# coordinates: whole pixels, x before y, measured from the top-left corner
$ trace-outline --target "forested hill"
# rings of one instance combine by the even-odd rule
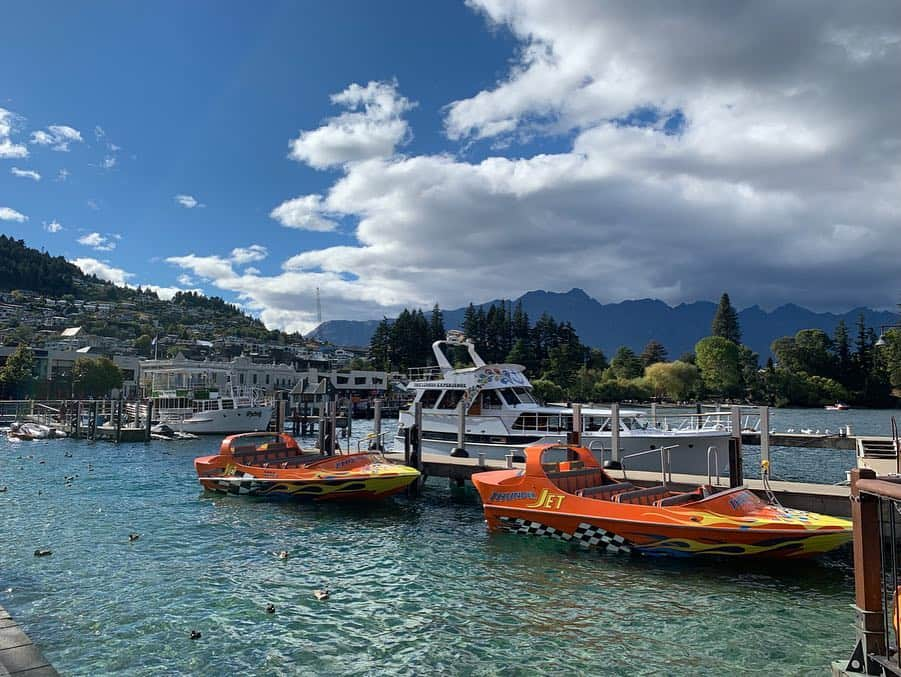
[[[23,289],[56,296],[73,293],[75,289],[75,279],[84,280],[88,279],[79,268],[60,256],[54,257],[46,253],[27,247],[23,241],[0,235],[0,291],[10,291],[16,289]]]
[[[82,270],[62,257],[54,256],[27,246],[24,241],[0,234],[0,292],[30,292],[54,299],[114,302],[130,302],[140,311],[151,314],[160,324],[157,329],[114,317],[101,319],[87,316],[73,316],[72,324],[83,324],[94,334],[127,339],[151,332],[156,333],[160,330],[178,335],[185,334],[186,329],[199,322],[213,330],[205,329],[203,338],[212,339],[219,335],[234,335],[285,342],[286,335],[279,331],[269,331],[260,320],[244,313],[240,308],[216,296],[209,297],[195,292],[179,292],[170,300],[161,300],[153,290],[119,286],[91,275],[85,275]]]
[[[559,322],[570,322],[585,345],[602,349],[609,357],[622,345],[640,353],[649,340],[654,339],[663,344],[673,358],[692,350],[697,341],[710,334],[716,303],[704,301],[687,303],[672,307],[659,300],[645,299],[603,304],[578,288],[565,293],[532,291],[506,304],[515,305],[518,301],[531,318],[538,318],[545,312]],[[801,329],[821,329],[831,336],[841,319],[850,327],[855,326],[859,315],[863,314],[865,324],[879,332],[880,326],[898,322],[898,314],[861,307],[839,314],[814,312],[796,305],[788,304],[767,312],[755,305],[738,312],[743,341],[764,359],[770,355],[770,345],[776,338],[793,335]],[[367,345],[378,322],[368,321],[323,322],[311,335],[341,345]],[[448,329],[462,326],[465,308],[444,311],[444,323]],[[496,300],[477,306],[487,310],[491,305],[501,305],[504,301]]]

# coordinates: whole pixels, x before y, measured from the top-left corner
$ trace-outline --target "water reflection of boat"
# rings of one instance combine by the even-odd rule
[[[247,433],[224,438],[218,454],[195,459],[195,467],[200,483],[208,490],[225,494],[304,499],[319,502],[329,501],[378,500],[400,492],[419,478],[420,473],[413,468],[389,462],[378,452],[354,453],[324,457],[317,453],[304,453],[292,436],[283,433]]]
[[[573,446],[539,445],[527,448],[526,471],[515,469],[477,473],[471,477],[481,497],[490,530],[545,536],[613,552],[679,556],[744,556],[797,559],[819,555],[844,545],[852,539],[851,524],[848,520],[767,504],[744,487],[724,488],[704,484],[691,491],[675,491],[665,485],[640,489],[625,481],[614,481],[603,469],[588,449]]]
[[[487,459],[503,460],[510,452],[520,461],[528,445],[566,442],[573,423],[574,409],[567,406],[538,404],[521,364],[486,364],[476,351],[474,344],[460,332],[450,331],[446,340],[433,342],[432,348],[438,367],[415,370],[407,388],[422,407],[422,449],[424,453],[458,455],[459,403],[465,402],[465,453],[473,458],[483,453]],[[638,410],[620,410],[617,425],[610,409],[582,406],[581,413],[582,442],[600,457],[606,452],[610,459],[615,427],[621,456],[678,444],[680,452],[673,460],[673,473],[706,474],[710,460],[709,448],[713,447],[722,472],[726,471],[731,423],[728,411],[684,419],[680,425],[658,427]],[[473,367],[453,368],[442,346],[466,348]],[[411,409],[401,410],[394,446],[396,452],[404,450],[403,430],[412,426],[415,418]],[[660,467],[652,454],[629,458],[628,467],[634,470],[654,470]]]

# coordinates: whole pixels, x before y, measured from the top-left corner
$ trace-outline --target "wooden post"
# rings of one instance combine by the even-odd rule
[[[414,405],[414,425],[410,435],[410,454],[409,465],[421,472],[423,467],[421,442],[422,436],[422,404],[417,401]],[[416,497],[419,493],[421,477],[418,480],[409,485],[408,494]]]
[[[123,403],[120,392],[120,396],[114,406],[115,434],[115,442],[118,444],[121,440],[122,415]]]
[[[619,404],[614,402],[611,406],[611,419],[610,423],[611,429],[611,460],[617,462],[621,462],[620,440],[620,427]]]
[[[97,404],[96,400],[92,400],[90,410],[91,414],[90,415],[91,417],[88,423],[89,436],[92,441],[96,440],[96,422],[98,413],[97,408]]]
[[[465,447],[466,421],[466,405],[467,401],[465,395],[458,401],[457,410],[458,423],[457,436],[457,446],[450,452],[450,456],[468,458],[469,455]]]
[[[743,468],[742,451],[741,428],[741,418],[740,407],[736,406],[732,406],[731,411],[731,433],[729,441],[729,461],[730,487],[734,488],[743,484]]]
[[[146,399],[146,407],[145,411],[146,415],[145,426],[145,441],[151,441],[152,416],[153,406],[153,399]]]
[[[571,406],[572,411],[571,422],[571,431],[568,436],[567,444],[580,445],[580,440],[582,424],[581,415],[581,404],[576,403]]]
[[[657,403],[652,401],[651,406],[651,425],[656,428],[657,424]]]
[[[768,406],[760,406],[759,411],[760,443],[761,459],[761,463],[766,463],[769,467],[770,461],[769,416]]]
[[[329,454],[334,456],[336,447],[337,415],[337,399],[329,402]]]
[[[350,446],[350,439],[352,435],[353,404],[352,398],[349,398],[346,410],[346,417],[345,436],[347,440],[347,448],[349,452]]]
[[[277,402],[276,432],[280,434],[284,431],[285,417],[285,401],[279,394]]]
[[[373,436],[374,436],[369,448],[372,450],[384,451],[384,445],[382,444],[381,433],[381,407],[382,401],[380,398],[376,398],[373,403]]]
[[[858,635],[858,648],[855,652],[858,661],[868,662],[869,654],[886,655],[883,613],[881,555],[882,543],[880,529],[880,502],[875,496],[860,493],[856,483],[861,479],[876,479],[876,474],[874,470],[853,468],[851,472],[850,495],[853,526],[853,552],[855,579],[855,607],[857,614],[856,624]],[[867,665],[860,665],[856,669],[861,672],[866,672]]]
[[[76,404],[76,416],[74,428],[74,437],[78,440],[81,436],[81,427],[82,407],[82,403],[79,399]]]

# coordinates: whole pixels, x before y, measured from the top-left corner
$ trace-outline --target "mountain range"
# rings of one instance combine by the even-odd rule
[[[521,302],[533,323],[545,312],[559,322],[569,321],[573,326],[584,344],[603,350],[609,359],[620,346],[627,346],[638,353],[651,338],[665,345],[671,359],[676,359],[680,354],[691,351],[698,340],[709,335],[717,304],[708,300],[671,306],[657,299],[630,300],[604,305],[579,288],[563,293],[539,290],[527,292],[512,303]],[[793,335],[801,329],[821,329],[831,336],[839,320],[844,320],[853,339],[858,316],[863,313],[865,324],[879,332],[881,326],[898,323],[900,317],[895,313],[858,307],[844,313],[816,312],[791,303],[767,312],[755,304],[738,312],[743,343],[759,354],[764,361],[770,354],[770,345],[776,338]],[[310,336],[339,345],[366,346],[379,320],[333,320],[323,322]],[[443,311],[445,327],[451,329],[461,327],[465,308]],[[507,301],[496,300],[479,305],[487,309],[493,303],[498,305]]]

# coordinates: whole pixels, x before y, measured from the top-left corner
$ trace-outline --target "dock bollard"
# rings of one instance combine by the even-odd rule
[[[513,459],[514,455],[512,452],[510,453],[505,454],[506,466],[507,469],[512,469],[513,465]]]
[[[485,452],[479,452],[478,455],[478,463],[480,467],[485,467]]]

